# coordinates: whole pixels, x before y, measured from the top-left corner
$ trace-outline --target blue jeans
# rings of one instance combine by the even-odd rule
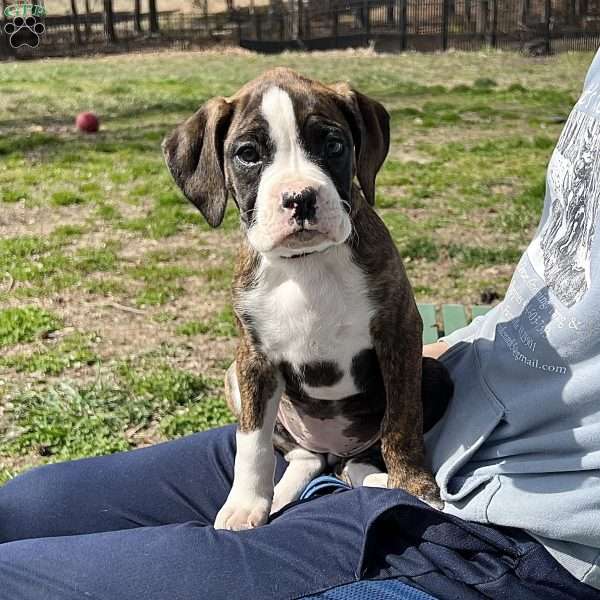
[[[240,532],[216,531],[211,525],[231,486],[235,446],[234,428],[226,427],[140,450],[48,466],[28,472],[0,488],[0,600],[151,600],[344,598],[344,586],[360,580],[395,579],[400,595],[403,583],[439,598],[495,598],[559,600],[600,597],[593,589],[576,581],[546,553],[542,546],[522,533],[469,523],[435,511],[402,491],[361,488],[301,501],[279,512],[266,527]],[[278,480],[287,466],[279,455],[275,474]],[[351,597],[375,597],[370,593]]]

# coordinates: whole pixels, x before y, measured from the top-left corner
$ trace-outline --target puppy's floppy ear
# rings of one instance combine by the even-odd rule
[[[375,182],[376,176],[388,153],[390,141],[389,115],[383,105],[353,89],[346,83],[338,83],[331,86],[341,100],[340,106],[351,126],[354,140],[357,172],[357,177],[364,195],[369,204],[373,205],[375,198]]]
[[[233,105],[220,97],[209,101],[165,138],[162,144],[163,152],[168,169],[185,196],[197,207],[212,227],[217,227],[223,221],[227,200],[227,192],[224,171],[223,146],[233,111]]]

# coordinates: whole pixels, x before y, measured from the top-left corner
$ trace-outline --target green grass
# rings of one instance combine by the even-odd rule
[[[0,193],[0,201],[7,203],[14,203],[18,202],[27,198],[26,192],[15,189],[16,190],[5,190]]]
[[[290,54],[280,56],[228,55],[226,59],[218,53],[173,53],[0,64],[0,89],[7,91],[0,106],[0,197],[2,236],[0,240],[0,481],[39,463],[126,449],[232,421],[222,398],[222,375],[235,354],[236,329],[228,298],[239,231],[237,212],[230,201],[222,227],[214,232],[176,188],[166,170],[159,146],[164,135],[212,96],[233,94],[242,84],[271,66],[286,65],[324,81],[348,80],[360,90],[384,103],[391,116],[391,153],[378,176],[376,204],[402,255],[419,302],[479,303],[481,292],[490,287],[502,296],[517,260],[537,224],[544,195],[544,172],[555,141],[579,91],[592,54],[566,54],[542,60],[497,52],[388,56],[340,53],[322,55]],[[79,135],[73,129],[74,114],[91,109],[100,115],[102,127],[97,135]]]
[[[187,322],[180,325],[176,328],[176,333],[180,335],[189,336],[194,336],[200,334],[207,334],[216,337],[233,337],[237,335],[237,331],[233,311],[230,306],[226,306],[213,318],[207,321],[193,320]]]
[[[144,286],[136,297],[136,303],[140,306],[157,306],[162,305],[179,296],[185,291],[181,284],[183,280],[194,273],[192,269],[174,265],[166,265],[155,264],[159,261],[154,261],[129,269],[128,273],[130,277],[137,281],[143,282]]]
[[[46,460],[64,460],[69,458],[96,455],[128,449],[135,445],[135,434],[143,435],[144,430],[156,426],[163,428],[172,437],[231,421],[231,416],[222,399],[217,395],[218,389],[210,380],[157,363],[140,367],[127,363],[118,366],[114,377],[85,385],[63,382],[40,391],[25,392],[15,397],[14,408],[10,410],[13,427],[19,429],[19,434],[0,443],[0,453],[11,454],[20,456],[34,454]]]
[[[99,361],[98,356],[93,352],[91,341],[86,337],[79,334],[75,334],[52,346],[37,348],[31,352],[11,355],[0,359],[0,366],[14,369],[16,372],[35,373],[57,376],[70,369],[74,369],[95,364]]]
[[[84,197],[78,194],[68,191],[58,191],[53,193],[50,199],[51,203],[56,206],[67,206],[79,204],[82,204],[86,201]]]
[[[57,317],[46,311],[35,307],[24,307],[22,308],[8,308],[0,309],[0,348],[22,343],[30,342],[41,336],[57,329],[61,326],[61,321]]]

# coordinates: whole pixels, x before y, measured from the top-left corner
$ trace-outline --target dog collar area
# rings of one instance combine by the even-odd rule
[[[305,257],[314,254],[315,254],[319,251],[312,251],[310,252],[302,253],[289,256],[281,256],[281,258],[288,259],[295,259]]]

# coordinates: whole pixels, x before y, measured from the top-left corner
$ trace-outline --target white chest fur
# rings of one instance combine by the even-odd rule
[[[305,391],[312,396],[327,399],[341,398],[357,392],[351,373],[352,358],[361,350],[372,347],[370,332],[370,321],[373,313],[365,275],[353,261],[348,246],[339,245],[319,254],[295,259],[263,259],[257,275],[257,285],[242,295],[241,306],[252,319],[263,351],[274,362],[285,361],[296,367],[316,362],[330,361],[336,363],[345,375],[335,385],[316,389],[304,385]]]

